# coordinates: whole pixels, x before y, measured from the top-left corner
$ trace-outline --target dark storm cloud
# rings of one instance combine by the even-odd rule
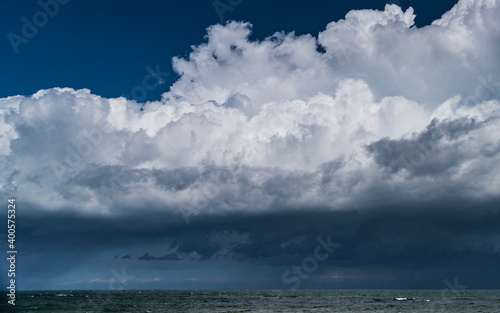
[[[267,214],[252,214],[194,217],[188,226],[180,219],[161,213],[149,214],[147,219],[137,215],[111,219],[53,215],[23,217],[25,221],[20,229],[31,242],[29,246],[34,250],[65,251],[71,247],[83,251],[99,250],[115,246],[131,246],[148,242],[164,247],[164,252],[154,255],[145,250],[142,255],[130,255],[132,259],[148,261],[180,260],[185,256],[195,253],[200,256],[200,262],[216,257],[224,247],[228,249],[224,254],[242,262],[257,262],[276,266],[289,264],[291,260],[303,258],[315,249],[317,237],[326,238],[330,236],[332,242],[342,243],[335,254],[326,262],[336,266],[382,265],[401,264],[409,265],[428,264],[452,259],[464,255],[488,255],[499,258],[500,248],[497,244],[499,233],[500,214],[496,210],[500,202],[496,200],[483,203],[458,201],[454,202],[409,204],[394,208],[381,208],[374,210],[327,212],[321,211]],[[219,233],[231,244],[225,245],[212,239]],[[282,245],[298,237],[304,237],[294,243]],[[43,227],[43,223],[51,223],[50,231]],[[247,234],[248,240],[242,240],[242,234]],[[174,238],[174,242],[168,242],[166,238]]]
[[[201,214],[191,217],[191,224],[186,224],[181,215],[162,211],[139,210],[112,217],[97,217],[92,215],[48,213],[35,207],[24,206],[19,216],[19,246],[23,247],[24,275],[44,278],[55,274],[63,276],[77,268],[82,269],[104,257],[115,268],[127,267],[130,271],[136,267],[145,273],[156,268],[174,268],[187,271],[213,266],[211,262],[217,260],[230,261],[244,269],[249,266],[260,266],[268,269],[270,277],[277,283],[272,288],[287,288],[291,286],[280,281],[283,271],[292,266],[302,264],[305,258],[312,256],[318,244],[318,238],[326,242],[341,244],[301,286],[306,287],[324,286],[329,281],[339,287],[381,287],[376,282],[380,274],[388,279],[386,287],[408,287],[415,286],[440,288],[443,279],[457,276],[474,286],[496,286],[492,277],[498,273],[496,265],[500,260],[499,231],[500,215],[498,211],[500,199],[476,200],[454,198],[453,200],[426,201],[409,201],[396,206],[378,204],[376,208],[331,211],[320,208],[305,210],[298,209],[271,213],[251,213]],[[338,281],[329,277],[344,277],[348,280]],[[407,285],[415,279],[420,282],[415,285]],[[352,270],[361,271],[359,275],[351,274]],[[468,273],[472,269],[475,275]]]
[[[145,261],[160,260],[166,260],[173,261],[182,260],[175,254],[169,254],[162,256],[156,257],[158,256],[153,256],[148,253],[146,253],[137,259]]]
[[[384,138],[367,146],[367,150],[374,155],[376,162],[387,169],[392,173],[396,173],[403,169],[407,170],[413,175],[426,175],[439,176],[446,172],[451,168],[463,163],[467,159],[471,157],[459,150],[464,141],[459,141],[460,138],[464,138],[471,132],[487,126],[496,121],[499,117],[495,116],[480,122],[475,118],[462,118],[454,120],[439,121],[435,119],[428,125],[424,131],[410,139],[403,139],[393,140]],[[485,155],[491,157],[496,155],[494,151],[490,150]]]
[[[191,185],[202,176],[196,168],[184,168],[169,170],[159,169],[151,170],[141,169],[137,170],[122,166],[103,166],[99,167],[92,165],[87,167],[86,171],[80,173],[72,178],[71,183],[77,185],[88,187],[94,190],[112,190],[117,189],[123,191],[129,190],[130,186],[126,186],[138,183],[145,182],[150,179],[154,181],[156,185],[161,187],[166,190],[179,191],[185,189]]]

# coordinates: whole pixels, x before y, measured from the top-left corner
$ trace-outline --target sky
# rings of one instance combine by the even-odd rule
[[[3,199],[16,198],[17,286],[19,290],[60,289],[232,289],[469,288],[500,288],[500,200],[500,107],[500,3],[495,0],[462,0],[456,2],[404,1],[299,2],[295,1],[205,1],[170,4],[154,2],[53,0],[1,3],[0,26],[6,37],[0,42],[2,83],[0,87],[0,193]],[[0,243],[7,249],[7,229],[1,230]],[[7,273],[7,261],[0,263],[1,273]]]
[[[250,22],[254,25],[252,39],[262,39],[280,31],[317,35],[329,22],[341,19],[352,9],[384,9],[386,0],[364,1],[330,1],[320,0],[312,2],[302,1],[220,0],[221,4],[212,0],[196,1],[148,1],[127,0],[121,1],[89,1],[62,0],[57,11],[53,5],[40,6],[36,0],[2,1],[0,5],[0,33],[4,34],[4,40],[0,40],[0,73],[4,73],[0,90],[0,98],[19,94],[29,96],[41,89],[56,87],[86,88],[99,95],[106,97],[125,97],[139,101],[158,100],[180,76],[172,68],[171,59],[176,56],[188,56],[192,46],[202,42],[208,26],[232,20]],[[429,24],[453,6],[455,1],[446,0],[435,3],[429,1],[395,0],[405,9],[411,5],[420,12],[416,20],[417,25]],[[143,77],[147,75],[146,66],[154,68],[158,65],[165,74],[165,83],[145,92],[132,90],[137,86],[141,87]],[[23,17],[32,23],[34,15],[40,19],[38,31],[32,38],[26,38],[27,42],[14,40],[14,46],[7,36],[10,32],[22,37]],[[35,14],[47,6],[54,16],[46,21]],[[235,4],[227,7],[222,6],[229,3]],[[52,3],[45,0],[41,3]],[[215,9],[214,2],[219,10]]]

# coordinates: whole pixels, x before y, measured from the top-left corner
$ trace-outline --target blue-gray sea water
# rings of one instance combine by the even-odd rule
[[[16,294],[16,304],[14,312],[154,312],[309,312],[439,312],[467,313],[472,312],[500,312],[500,291],[452,290],[300,290],[296,291],[272,290],[207,290],[197,291],[124,290],[120,291],[21,291]]]

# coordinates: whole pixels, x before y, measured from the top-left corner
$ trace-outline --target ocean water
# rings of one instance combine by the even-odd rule
[[[14,312],[175,312],[315,312],[369,312],[373,313],[390,312],[452,312],[456,313],[483,312],[500,312],[500,291],[452,290],[293,290],[194,290],[175,291],[166,290],[74,291],[21,291],[16,294],[16,304]]]

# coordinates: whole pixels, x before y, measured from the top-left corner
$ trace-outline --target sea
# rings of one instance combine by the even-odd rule
[[[74,291],[16,291],[16,305],[7,307],[6,312],[133,312],[278,312],[369,312],[373,313],[392,312],[452,312],[456,313],[485,312],[489,313],[500,312],[500,291],[482,290],[444,290],[178,290],[152,290]]]

